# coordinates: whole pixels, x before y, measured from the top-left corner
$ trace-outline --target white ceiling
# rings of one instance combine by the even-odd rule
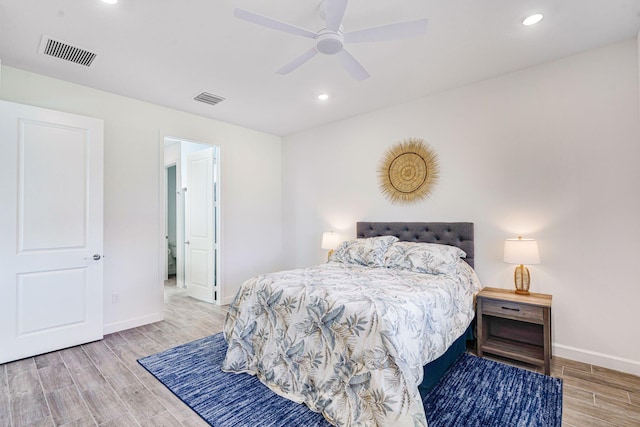
[[[318,0],[120,0],[114,7],[95,0],[0,0],[0,58],[3,64],[262,131],[278,135],[285,135],[538,64],[596,47],[634,37],[640,27],[640,0],[350,0],[344,21],[344,32],[426,17],[430,20],[426,35],[411,40],[347,45],[348,49],[368,70],[372,77],[362,82],[354,81],[342,68],[335,57],[320,55],[286,77],[274,71],[313,46],[312,40],[267,29],[233,17],[233,8],[239,7],[315,31],[323,27]],[[39,54],[38,49],[43,34],[101,54],[96,66],[89,68]],[[228,98],[215,107],[197,102],[191,98],[204,91]],[[546,15],[541,23],[532,27],[521,26],[522,18],[535,11]],[[320,91],[331,94],[330,101],[320,102],[315,98]]]

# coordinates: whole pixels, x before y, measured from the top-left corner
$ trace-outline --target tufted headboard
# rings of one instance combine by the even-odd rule
[[[474,267],[474,224],[465,222],[357,222],[357,238],[364,238],[391,235],[398,237],[402,241],[444,244],[458,247],[467,253],[465,260],[471,267]]]

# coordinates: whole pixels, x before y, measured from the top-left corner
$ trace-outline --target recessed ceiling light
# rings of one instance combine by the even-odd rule
[[[104,3],[114,5],[112,4],[117,4],[118,2],[118,0],[102,0]]]
[[[522,21],[522,24],[526,26],[530,26],[538,23],[543,19],[543,15],[538,13],[539,14],[534,14],[527,17]]]
[[[325,101],[329,99],[329,95],[326,93],[322,93],[317,95],[318,100]]]

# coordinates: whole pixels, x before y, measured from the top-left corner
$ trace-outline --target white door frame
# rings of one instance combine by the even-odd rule
[[[161,133],[159,140],[159,189],[158,194],[159,206],[166,206],[166,178],[164,158],[165,142],[174,141],[192,143],[212,147],[216,149],[214,168],[216,210],[215,217],[216,240],[215,249],[215,280],[217,291],[215,303],[221,305],[222,271],[221,255],[222,239],[221,227],[222,216],[220,190],[221,186],[221,146],[203,141],[197,141]],[[165,265],[166,261],[165,238],[166,209],[159,209],[160,214],[159,229],[159,245],[158,258],[159,262],[158,277],[159,289],[162,295],[164,290]],[[184,214],[183,209],[178,208],[177,223],[177,260],[177,278],[180,279],[180,274],[184,275],[184,232],[182,225],[184,221]],[[180,192],[176,203],[180,206],[184,206],[183,184],[181,175],[182,169],[178,163],[176,169],[176,186]]]

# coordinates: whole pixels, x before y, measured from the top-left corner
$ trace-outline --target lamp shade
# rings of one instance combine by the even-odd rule
[[[328,232],[323,232],[321,247],[322,249],[326,249],[331,250],[335,249],[341,241],[339,234],[332,231]]]
[[[533,239],[522,239],[521,236],[515,239],[506,239],[504,246],[504,262],[507,263],[525,265],[539,264],[540,260],[537,242]]]

